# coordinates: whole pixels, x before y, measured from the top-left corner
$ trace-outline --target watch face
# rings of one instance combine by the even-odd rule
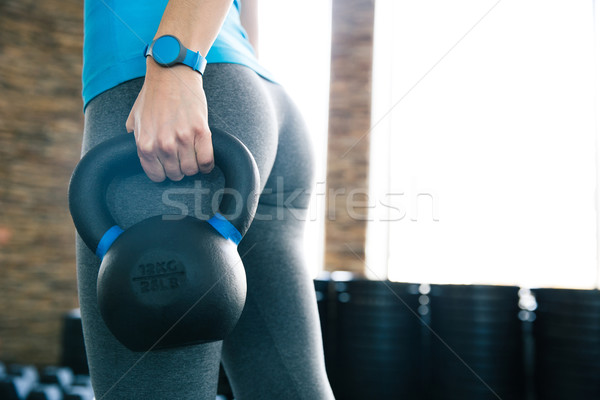
[[[181,50],[181,47],[179,42],[175,37],[171,36],[162,36],[155,41],[152,50],[152,55],[155,61],[162,65],[169,66],[173,65],[178,58]]]

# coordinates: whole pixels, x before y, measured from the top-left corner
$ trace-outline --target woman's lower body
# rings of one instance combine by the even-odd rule
[[[301,118],[281,87],[261,78],[248,68],[233,64],[209,64],[204,75],[204,86],[209,108],[209,125],[234,134],[249,148],[258,165],[263,193],[260,198],[257,216],[238,248],[246,270],[248,292],[244,311],[234,331],[225,341],[143,353],[130,352],[116,340],[103,323],[96,304],[96,283],[100,260],[77,238],[77,262],[80,302],[88,360],[96,399],[215,399],[219,365],[222,360],[237,400],[278,399],[333,399],[325,371],[314,287],[304,263],[302,246],[303,228],[312,180],[312,157],[309,140]],[[223,184],[221,174],[217,170],[208,175],[186,178],[181,182],[153,183],[143,175],[116,178],[108,189],[107,202],[119,225],[125,228],[152,215],[186,213],[197,216],[210,215],[212,196],[205,193],[207,187],[212,193]],[[126,134],[125,122],[144,80],[140,78],[122,84],[94,98],[86,107],[83,153],[102,141],[119,134]]]

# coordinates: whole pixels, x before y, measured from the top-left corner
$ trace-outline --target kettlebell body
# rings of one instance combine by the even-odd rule
[[[134,351],[143,351],[222,340],[233,330],[243,310],[246,296],[246,278],[243,264],[236,247],[253,220],[257,205],[259,185],[257,167],[250,153],[240,141],[225,132],[212,129],[216,163],[223,172],[227,189],[238,191],[246,203],[237,214],[232,213],[241,209],[232,202],[233,197],[224,198],[216,215],[207,222],[187,215],[179,219],[165,218],[159,215],[143,220],[123,231],[114,223],[105,203],[106,188],[115,175],[125,172],[129,174],[142,172],[132,135],[121,135],[99,145],[84,156],[73,173],[69,191],[70,208],[76,228],[84,241],[101,259],[97,285],[98,306],[106,326],[123,345]]]
[[[128,348],[139,351],[147,350],[157,343],[160,348],[220,340],[233,330],[242,312],[246,295],[245,271],[235,244],[224,238],[206,222],[190,217],[174,221],[157,216],[140,222],[129,228],[117,238],[102,261],[98,277],[97,288],[100,312],[107,326]]]

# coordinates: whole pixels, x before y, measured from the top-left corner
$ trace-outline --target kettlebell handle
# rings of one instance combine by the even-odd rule
[[[131,175],[143,172],[137,152],[134,134],[120,134],[101,143],[85,154],[74,170],[69,187],[69,207],[76,228],[82,239],[91,250],[96,252],[102,239],[113,231],[117,236],[121,232],[107,206],[105,198],[108,185],[116,175]],[[255,215],[260,187],[258,170],[254,158],[245,145],[237,138],[221,130],[211,127],[215,163],[223,173],[225,180],[225,188],[238,192],[243,202],[240,212],[236,212],[240,207],[233,201],[235,196],[224,196],[219,207],[219,213],[208,221],[218,230],[222,229],[227,230],[232,225],[239,233],[239,240],[246,233]],[[228,216],[228,220],[224,219],[222,215]],[[225,237],[226,232],[219,232]]]

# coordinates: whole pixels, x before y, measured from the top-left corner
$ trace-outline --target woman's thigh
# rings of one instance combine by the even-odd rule
[[[245,265],[248,287],[246,305],[236,329],[223,343],[223,362],[233,387],[236,399],[334,399],[326,374],[314,285],[305,263],[303,240],[313,176],[313,158],[308,133],[302,117],[282,87],[265,81],[263,84],[275,115],[278,141],[276,155],[260,199],[256,218],[238,248]]]
[[[79,296],[91,374],[97,398],[112,399],[132,398],[157,399],[169,398],[188,399],[214,399],[222,342],[144,353],[135,353],[128,350],[115,339],[103,323],[96,304],[96,286],[99,261],[78,237],[77,246]],[[274,110],[256,75],[244,67],[224,68],[223,73],[218,65],[210,65],[205,76],[206,93],[208,100],[210,125],[225,130],[241,139],[249,148],[255,157],[261,176],[268,177],[276,156],[278,133]],[[106,201],[117,223],[125,228],[153,215],[168,214],[180,214],[183,210],[192,215],[210,215],[212,207],[212,194],[223,185],[222,177],[217,167],[211,174],[189,177],[180,182],[153,183],[143,174],[125,177],[117,176],[109,186]],[[115,135],[126,134],[125,122],[144,80],[136,78],[102,94],[90,102],[86,110],[82,153]],[[181,188],[187,188],[186,195],[178,197],[172,193],[181,193]],[[211,191],[209,196],[205,192],[206,187]]]

